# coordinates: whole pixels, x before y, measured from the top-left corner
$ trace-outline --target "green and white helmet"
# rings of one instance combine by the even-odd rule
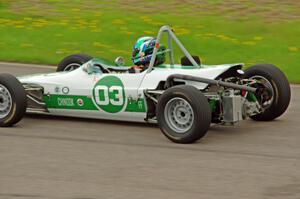
[[[156,38],[150,37],[142,37],[138,39],[133,47],[132,59],[134,64],[137,65],[143,65],[145,66],[149,64],[152,57],[152,54],[156,44]],[[165,62],[165,52],[166,48],[162,45],[161,44],[158,48],[158,53],[157,53],[154,65],[159,65]]]

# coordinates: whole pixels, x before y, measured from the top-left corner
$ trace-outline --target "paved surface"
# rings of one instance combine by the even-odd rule
[[[276,121],[270,122],[263,122],[245,121],[236,127],[212,126],[206,137],[196,144],[188,145],[182,145],[171,143],[163,136],[155,125],[150,125],[94,120],[32,116],[27,116],[14,128],[0,128],[0,198],[7,199],[16,198],[83,199],[114,198],[146,199],[160,198],[164,199],[201,198],[208,199],[212,198],[221,199],[261,198],[300,199],[300,87],[293,87],[293,95],[292,102],[287,113]],[[17,75],[53,71],[53,67],[41,68],[34,66],[12,65],[0,64],[0,73],[7,72]]]

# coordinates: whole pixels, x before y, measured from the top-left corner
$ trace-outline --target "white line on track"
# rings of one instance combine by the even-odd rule
[[[45,68],[54,69],[57,67],[55,66],[45,65],[29,64],[18,63],[4,62],[0,62],[0,67],[1,65],[6,66],[22,67],[37,68]]]

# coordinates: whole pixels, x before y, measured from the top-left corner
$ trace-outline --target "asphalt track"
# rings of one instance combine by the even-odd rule
[[[157,126],[131,123],[117,122],[56,117],[34,116],[27,116],[16,126],[12,128],[0,128],[0,199],[33,199],[37,198],[46,199],[117,199],[121,198],[140,199],[167,198],[178,199],[189,198],[218,199],[265,198],[300,199],[300,87],[292,85],[292,101],[287,113],[273,122],[255,122],[250,120],[241,122],[238,126],[212,126],[206,137],[197,143],[189,145],[181,145],[172,143],[163,136]],[[19,75],[54,71],[54,67],[48,66],[25,65],[0,63],[0,73],[10,73]]]

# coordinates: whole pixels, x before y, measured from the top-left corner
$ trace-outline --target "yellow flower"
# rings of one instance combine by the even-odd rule
[[[191,33],[190,32],[190,30],[189,29],[181,28],[177,28],[174,30],[175,34],[179,35],[183,35]]]
[[[44,27],[46,25],[43,23],[37,22],[33,22],[32,25],[34,27]]]
[[[290,47],[287,49],[291,52],[297,52],[298,50],[298,48],[296,47]]]
[[[261,41],[263,38],[264,37],[257,36],[256,35],[253,39],[257,41]]]
[[[124,25],[126,23],[122,20],[120,19],[116,19],[112,21],[112,24],[120,25]]]
[[[128,54],[128,51],[123,50],[111,49],[109,51],[114,53],[123,54]]]
[[[18,28],[24,28],[26,26],[20,25],[18,25],[14,27]]]
[[[99,42],[95,42],[92,44],[96,47],[106,48],[110,48],[110,46],[108,45],[103,44]]]
[[[92,29],[91,32],[102,32],[102,30],[100,29]]]
[[[25,48],[29,48],[35,46],[33,44],[27,43],[24,43],[20,44],[20,47]]]
[[[231,38],[225,35],[217,35],[218,38],[222,40],[231,40]]]
[[[134,34],[134,32],[128,31],[121,31],[121,32],[126,34],[129,35],[130,35]]]
[[[201,29],[205,27],[206,26],[200,25],[198,25],[195,27]]]
[[[78,8],[74,8],[72,9],[71,10],[71,11],[78,12],[81,10]]]
[[[22,18],[26,21],[32,21],[33,19],[29,17]]]
[[[56,51],[56,54],[62,54],[67,53],[67,50],[65,49],[60,49]]]
[[[128,30],[128,28],[124,26],[120,27],[120,30]]]
[[[212,33],[205,33],[205,36],[210,37],[216,36],[216,34]]]
[[[148,35],[156,34],[152,31],[146,31],[148,30],[144,31],[145,34],[150,34]]]
[[[246,45],[252,46],[256,45],[256,43],[252,41],[243,41],[245,42],[241,42],[241,44]]]
[[[103,13],[98,11],[94,13],[94,16],[99,17],[103,15]]]

